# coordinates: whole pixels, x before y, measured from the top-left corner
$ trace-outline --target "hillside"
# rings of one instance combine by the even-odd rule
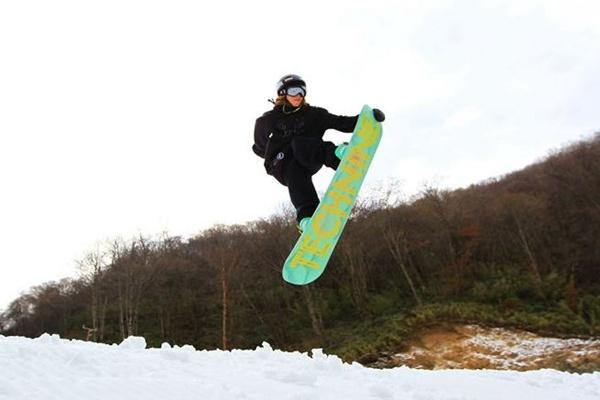
[[[556,335],[594,336],[600,329],[600,134],[590,139],[571,145],[522,170],[463,189],[452,191],[429,187],[411,201],[391,203],[387,198],[362,199],[323,277],[314,285],[300,288],[287,285],[280,278],[280,267],[297,235],[289,215],[275,215],[268,219],[238,226],[216,226],[192,238],[168,237],[115,240],[81,260],[81,274],[78,279],[44,283],[15,300],[0,319],[3,334],[36,337],[45,332],[56,333],[64,337],[112,343],[132,335],[144,336],[150,346],[191,344],[202,349],[254,348],[265,340],[281,349],[300,350],[322,347],[349,360],[358,360],[376,352],[402,347],[422,326],[443,321],[461,321],[519,328]]]

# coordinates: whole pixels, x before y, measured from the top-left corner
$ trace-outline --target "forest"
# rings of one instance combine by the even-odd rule
[[[559,149],[526,168],[454,191],[427,186],[415,197],[403,200],[393,185],[359,201],[324,275],[315,283],[301,288],[287,284],[281,279],[281,266],[298,235],[290,210],[242,225],[214,226],[189,239],[175,236],[120,238],[106,243],[79,260],[77,278],[45,283],[27,290],[0,314],[0,334],[36,337],[45,332],[71,338],[116,344],[130,335],[144,336],[150,346],[191,344],[198,349],[253,348],[265,341],[280,349],[304,351],[319,346],[348,360],[362,360],[371,353],[401,346],[404,340],[422,327],[444,321],[466,321],[495,326],[512,326],[555,335],[591,337],[600,333],[600,132],[591,137]]]

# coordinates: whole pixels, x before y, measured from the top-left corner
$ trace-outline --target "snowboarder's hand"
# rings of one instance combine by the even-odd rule
[[[264,158],[265,154],[264,150],[260,148],[259,148],[257,144],[253,144],[252,149],[254,153],[258,156],[262,158]]]
[[[383,122],[385,119],[385,114],[380,110],[376,108],[374,109],[373,110],[373,116],[375,119],[375,120],[379,122]]]

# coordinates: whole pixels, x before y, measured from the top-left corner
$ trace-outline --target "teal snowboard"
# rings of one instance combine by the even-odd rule
[[[312,217],[309,225],[302,234],[286,260],[282,272],[284,280],[294,285],[303,285],[313,282],[323,273],[343,230],[355,203],[361,186],[379,144],[382,134],[381,124],[374,119],[372,110],[369,106],[365,105],[362,110],[348,146],[337,170],[324,196]]]

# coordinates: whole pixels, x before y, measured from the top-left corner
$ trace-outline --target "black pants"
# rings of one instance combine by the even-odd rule
[[[319,204],[319,199],[311,177],[324,165],[335,170],[339,165],[340,161],[335,154],[335,150],[336,146],[331,142],[324,142],[318,139],[297,137],[292,143],[292,149],[291,156],[284,161],[283,170],[284,183],[288,187],[290,198],[296,210],[298,222],[306,217],[311,217]]]

